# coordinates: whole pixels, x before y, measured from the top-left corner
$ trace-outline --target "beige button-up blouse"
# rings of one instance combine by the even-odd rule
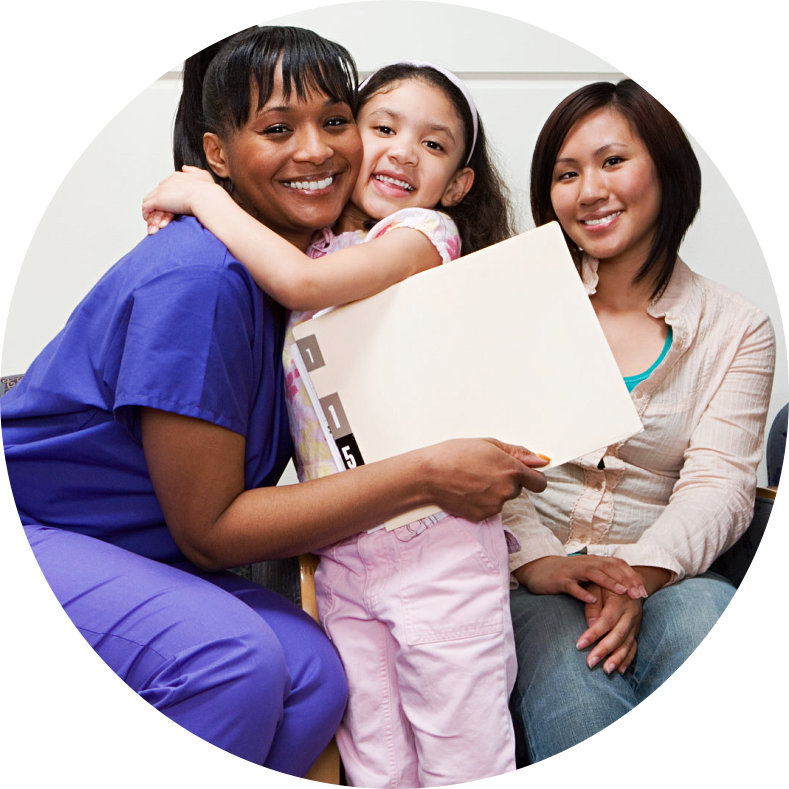
[[[673,330],[673,342],[663,362],[631,393],[645,430],[631,438],[546,472],[548,487],[542,494],[524,493],[504,507],[504,526],[514,534],[521,548],[510,555],[511,570],[545,555],[564,555],[585,549],[588,553],[622,558],[631,565],[657,566],[672,571],[674,581],[704,572],[717,556],[733,544],[746,529],[752,515],[764,427],[772,383],[775,354],[773,330],[769,318],[744,298],[695,273],[678,260],[669,284],[648,310],[653,317],[663,317]],[[596,290],[597,260],[587,259],[582,264],[582,278],[590,295]],[[583,409],[583,391],[579,391],[578,407]]]

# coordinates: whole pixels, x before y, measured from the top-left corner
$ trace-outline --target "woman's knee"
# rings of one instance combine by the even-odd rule
[[[704,639],[723,613],[736,591],[729,581],[711,574],[685,579],[654,594],[644,603],[644,620],[642,626],[642,638],[654,629],[666,643],[666,648],[678,652],[688,654]]]
[[[269,590],[235,577],[224,575],[211,577],[211,581],[244,604],[242,614],[250,629],[248,636],[250,650],[260,652],[259,656],[250,658],[259,663],[270,652],[269,638],[276,642],[278,655],[287,678],[286,705],[291,708],[309,707],[316,721],[339,721],[345,706],[347,695],[347,686],[342,665],[334,647],[314,620],[293,604]]]
[[[228,618],[218,630],[209,625],[202,629],[189,627],[191,639],[181,638],[179,646],[145,682],[142,695],[160,708],[183,703],[189,699],[210,698],[213,709],[226,705],[227,711],[240,716],[244,709],[253,710],[264,703],[268,706],[281,706],[290,689],[290,679],[282,646],[264,620],[228,612]]]
[[[347,684],[341,663],[332,645],[321,631],[310,628],[306,633],[306,638],[297,645],[291,644],[287,651],[291,686],[284,703],[284,714],[274,744],[265,762],[266,766],[279,771],[302,776],[334,734],[342,718],[347,703]]]
[[[557,693],[564,696],[567,689],[574,688],[578,682],[583,683],[586,677],[585,654],[576,649],[576,642],[586,627],[581,603],[565,595],[533,595],[525,591],[515,590],[511,599],[518,666],[516,697],[532,697],[528,704],[534,704],[537,698],[540,703]]]
[[[338,725],[346,706],[348,693],[347,681],[343,665],[335,648],[322,631],[317,629],[302,641],[297,653],[289,657],[295,693],[316,710],[314,714],[328,725]]]
[[[639,696],[644,699],[668,679],[702,642],[723,612],[733,596],[735,589],[728,581],[712,575],[686,579],[659,591],[645,601],[643,619],[638,641],[638,652],[634,666]]]
[[[563,653],[568,646],[574,648],[577,640],[586,627],[582,603],[566,595],[535,595],[520,587],[511,593],[510,605],[519,664],[530,651],[538,656],[544,656],[549,652]]]

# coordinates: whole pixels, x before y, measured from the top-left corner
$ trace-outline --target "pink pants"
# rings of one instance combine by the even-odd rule
[[[323,626],[341,654],[349,685],[349,704],[336,738],[350,785],[372,788],[439,786],[485,778],[515,769],[514,736],[507,702],[515,680],[516,664],[509,606],[508,552],[499,516],[477,524],[449,516],[437,523],[416,522],[389,532],[381,530],[352,537],[323,550],[315,581],[319,613]]]

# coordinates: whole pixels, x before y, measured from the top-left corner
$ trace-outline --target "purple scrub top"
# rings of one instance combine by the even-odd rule
[[[222,243],[194,219],[186,216],[141,242],[109,270],[75,309],[63,330],[41,351],[19,384],[0,401],[4,445],[11,486],[22,522],[57,527],[96,537],[148,557],[167,562],[184,560],[167,528],[151,484],[140,439],[139,407],[144,406],[202,419],[246,436],[245,479],[247,488],[276,484],[291,454],[281,361],[285,319],[284,310],[270,300]]]

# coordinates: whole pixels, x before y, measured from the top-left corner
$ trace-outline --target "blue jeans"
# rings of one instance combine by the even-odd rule
[[[607,726],[629,711],[656,689],[682,664],[708,633],[732,598],[736,588],[720,576],[707,574],[694,578],[689,578],[655,593],[645,601],[636,659],[624,674],[605,675],[600,665],[591,671],[585,663],[588,650],[578,651],[574,645],[586,627],[583,603],[567,595],[533,595],[521,586],[510,594],[518,664],[518,675],[512,697],[512,710],[516,729],[524,737],[529,762],[540,761],[573,746]]]

